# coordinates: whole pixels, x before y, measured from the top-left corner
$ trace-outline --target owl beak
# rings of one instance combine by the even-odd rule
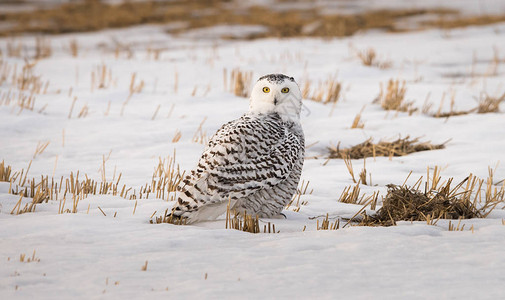
[[[275,97],[274,100],[274,105],[277,105],[278,101],[277,97]]]

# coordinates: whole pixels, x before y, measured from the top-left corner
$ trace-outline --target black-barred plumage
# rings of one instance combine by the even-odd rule
[[[188,223],[214,219],[225,212],[229,201],[233,210],[263,217],[278,216],[295,193],[300,177],[304,159],[304,135],[298,118],[301,106],[301,94],[293,78],[278,74],[261,77],[252,92],[250,111],[240,118],[223,125],[210,140],[201,157],[196,168],[179,185],[179,197],[172,213],[174,217],[184,218]],[[292,93],[286,92],[286,88],[294,91]],[[266,93],[265,85],[270,89]]]

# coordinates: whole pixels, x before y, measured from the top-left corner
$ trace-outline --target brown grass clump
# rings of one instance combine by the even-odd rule
[[[443,97],[442,99],[440,107],[437,113],[433,115],[433,117],[440,118],[448,118],[452,116],[456,116],[465,115],[476,112],[480,114],[489,113],[496,113],[500,112],[500,104],[505,101],[505,93],[499,96],[491,96],[484,92],[483,92],[477,100],[478,103],[476,107],[472,109],[463,111],[458,111],[454,110],[454,97],[452,97],[451,102],[451,108],[449,112],[442,113],[441,109],[443,102]]]
[[[225,90],[230,92],[239,97],[249,97],[251,90],[253,79],[253,73],[250,71],[242,71],[239,69],[233,69],[230,74],[230,77],[228,78],[226,69],[224,69],[223,74],[224,80]]]
[[[307,80],[303,83],[301,92],[303,98],[307,98],[311,100],[325,104],[332,103],[336,103],[342,96],[342,83],[335,78],[337,76],[332,76],[326,80],[319,82],[316,88],[312,88],[312,82],[309,80]]]
[[[487,113],[495,113],[500,112],[499,105],[500,107],[501,102],[505,101],[505,93],[500,96],[494,97],[488,95],[488,94],[482,93],[478,101],[478,105],[476,109],[478,114]]]
[[[360,195],[361,194],[361,190],[358,183],[354,186],[349,186],[344,189],[340,196],[338,201],[344,203],[353,204],[366,205],[370,205],[372,210],[375,210],[377,204],[378,196],[378,192],[373,193],[373,194],[368,196],[364,194]]]
[[[321,224],[320,226],[319,219],[317,220],[316,227],[317,230],[336,230],[340,229],[340,221],[338,218],[335,222],[331,222],[329,219],[329,214],[326,214],[326,218],[322,220]]]
[[[388,110],[393,110],[412,113],[416,111],[417,109],[412,108],[412,102],[406,102],[405,99],[406,88],[405,85],[405,81],[396,80],[390,79],[387,84],[385,90],[382,83],[380,85],[380,93],[378,97],[374,102],[379,102],[383,109]]]
[[[366,106],[363,106],[359,113],[357,114],[356,115],[351,126],[351,129],[361,128],[360,129],[364,128],[364,124],[362,120],[362,114]]]
[[[10,182],[11,175],[12,171],[11,166],[6,166],[4,161],[3,160],[0,164],[0,181],[9,182]]]
[[[361,61],[363,65],[368,66],[377,67],[381,69],[386,69],[391,67],[393,62],[384,60],[383,61],[379,60],[378,56],[373,48],[369,48],[363,51],[357,51],[357,54],[356,54]]]
[[[32,256],[27,258],[25,253],[20,254],[19,261],[22,262],[30,263],[31,262],[40,262],[40,258],[36,257],[36,252],[34,249]]]
[[[168,212],[168,209],[166,209],[163,215],[155,217],[153,221],[152,217],[156,214],[156,210],[151,217],[150,224],[160,224],[165,223],[177,225],[187,225],[187,220],[186,218],[182,218],[174,217],[173,214]]]
[[[445,144],[432,144],[429,142],[420,142],[418,138],[410,139],[410,135],[404,138],[399,138],[393,142],[381,141],[378,143],[373,143],[372,137],[369,139],[362,143],[349,148],[340,149],[339,145],[336,147],[333,146],[329,148],[329,158],[337,158],[344,159],[348,157],[352,159],[359,159],[368,157],[387,156],[385,157],[402,156],[416,152],[431,150],[441,149],[445,148]]]
[[[177,187],[184,177],[185,172],[181,170],[179,165],[176,161],[176,154],[175,150],[173,155],[163,159],[161,157],[158,159],[158,163],[153,173],[152,178],[150,183],[146,183],[145,185],[140,187],[138,196],[135,190],[129,198],[130,200],[135,199],[148,199],[151,193],[157,198],[163,199],[167,201],[174,200],[174,195],[170,194],[176,191]]]
[[[439,219],[437,218],[448,219],[483,217],[482,212],[474,207],[471,202],[459,199],[451,188],[451,184],[452,180],[449,180],[447,184],[437,191],[422,192],[405,186],[388,185],[388,192],[383,202],[382,208],[378,210],[376,216],[371,217],[373,221],[386,226],[394,225],[398,221],[425,221],[430,218]]]
[[[233,229],[246,232],[253,233],[261,233],[261,229],[258,216],[249,215],[245,212],[240,214],[230,209],[230,203],[228,203],[226,215],[226,219],[225,228],[228,229]],[[278,233],[275,228],[275,225],[269,222],[263,226],[263,233]]]
[[[471,174],[456,186],[452,187],[453,177],[441,184],[440,169],[436,168],[430,182],[428,168],[427,180],[423,191],[420,188],[422,177],[411,187],[406,186],[404,182],[401,186],[392,184],[388,185],[388,193],[383,199],[383,205],[374,216],[361,213],[361,221],[358,225],[373,226],[388,226],[395,225],[399,221],[424,221],[431,225],[435,225],[439,219],[458,219],[485,218],[499,204],[505,202],[505,184],[499,189],[493,185],[493,173],[491,169],[484,189],[483,186],[485,181],[476,177]],[[461,230],[458,222],[457,228],[453,226],[452,230]]]

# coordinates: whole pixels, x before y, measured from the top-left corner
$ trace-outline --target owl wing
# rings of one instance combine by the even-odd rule
[[[206,180],[209,191],[218,194],[221,199],[245,197],[265,187],[271,187],[286,179],[292,171],[302,152],[303,142],[284,125],[280,118],[264,119],[257,119],[246,117],[242,117],[223,126],[213,137],[209,143],[200,160],[197,170],[207,174]]]
[[[209,154],[212,155],[206,170],[209,175],[207,180],[208,188],[214,190],[224,198],[234,198],[245,197],[265,187],[273,187],[288,177],[299,158],[302,142],[284,126],[268,126],[272,124],[257,124],[254,130],[241,130],[242,126],[236,126],[235,130],[241,131],[239,139],[230,141],[229,139],[217,137],[215,145],[210,148]],[[230,155],[233,151],[237,151],[234,155]]]
[[[191,222],[203,219],[210,219],[218,216],[218,210],[202,209],[203,206],[211,207],[228,201],[246,197],[266,187],[271,187],[288,178],[296,163],[303,154],[303,142],[301,138],[289,131],[287,127],[278,116],[267,118],[258,118],[245,115],[240,118],[223,125],[210,140],[199,161],[197,168],[186,177],[180,187],[181,192],[173,212],[175,216],[188,218]],[[205,215],[202,211],[206,211]]]

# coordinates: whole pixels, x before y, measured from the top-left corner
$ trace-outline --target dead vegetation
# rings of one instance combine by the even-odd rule
[[[316,225],[316,229],[319,230],[336,230],[340,229],[340,220],[338,219],[334,221],[336,222],[331,222],[329,219],[329,214],[326,214],[326,218],[322,220],[321,224],[320,226],[319,219],[317,219]]]
[[[96,66],[93,71],[92,69],[91,76],[91,91],[93,92],[94,89],[105,89],[109,88],[112,84],[113,82],[111,69],[104,64],[103,64]]]
[[[454,94],[451,100],[451,107],[449,112],[441,112],[441,108],[443,103],[444,96],[441,102],[440,107],[437,112],[431,116],[438,118],[448,118],[454,116],[466,115],[472,113],[484,114],[487,113],[500,113],[500,104],[505,101],[505,93],[495,96],[491,96],[485,92],[482,92],[478,98],[476,98],[477,103],[476,107],[468,110],[464,110],[460,111],[454,109]]]
[[[169,213],[168,209],[166,209],[163,215],[159,216],[155,216],[156,212],[156,211],[152,214],[150,222],[150,224],[160,224],[164,223],[176,225],[187,225],[187,220],[186,218],[182,218],[174,217],[172,213]]]
[[[297,212],[301,211],[300,210],[302,205],[307,205],[309,201],[304,201],[300,199],[304,195],[309,195],[313,193],[313,189],[312,188],[309,192],[308,190],[308,186],[309,188],[310,181],[305,182],[305,180],[302,180],[293,197],[289,203],[287,205],[285,209],[290,209],[292,206],[292,211]]]
[[[388,82],[386,88],[381,82],[380,87],[380,93],[378,97],[374,102],[380,103],[381,107],[386,110],[392,110],[404,112],[411,114],[418,109],[412,107],[413,102],[407,102],[405,98],[406,89],[405,85],[405,81],[396,80],[390,79]]]
[[[69,176],[57,179],[47,176],[41,176],[39,181],[35,178],[29,179],[28,175],[31,164],[31,160],[27,168],[16,172],[12,172],[10,165],[5,167],[5,163],[0,164],[0,179],[4,179],[10,183],[8,193],[21,196],[13,208],[11,214],[20,214],[35,211],[37,205],[43,203],[48,203],[50,200],[59,201],[58,214],[78,212],[78,205],[81,200],[86,198],[90,195],[109,195],[118,196],[129,200],[146,199],[151,195],[167,201],[174,200],[173,192],[181,181],[184,175],[179,166],[175,161],[175,152],[173,157],[169,156],[163,159],[160,158],[152,176],[151,182],[141,186],[138,192],[134,189],[120,182],[122,175],[121,173],[116,177],[115,169],[112,180],[108,180],[105,176],[105,167],[106,159],[104,158],[102,168],[102,181],[92,180],[85,174],[84,179],[80,179],[80,172],[71,172]],[[31,198],[31,202],[23,204],[23,198]],[[67,208],[67,201],[71,202],[71,206]]]
[[[34,58],[36,60],[38,60],[50,57],[52,54],[52,49],[50,40],[45,37],[36,37],[35,51]]]
[[[500,112],[500,105],[504,100],[505,102],[505,93],[499,96],[494,96],[496,97],[491,96],[486,93],[482,93],[479,98],[478,101],[478,105],[476,109],[477,113],[481,114],[484,113],[495,113]]]
[[[40,262],[40,258],[36,257],[36,251],[34,250],[31,257],[29,256],[27,257],[25,253],[21,253],[19,259],[20,262],[24,262],[28,263],[33,262]]]
[[[376,67],[382,69],[384,69],[391,68],[392,64],[392,62],[388,60],[383,59],[379,59],[379,58],[376,52],[373,48],[368,48],[368,49],[360,51],[356,51],[356,53],[357,57],[361,60],[362,64],[366,66]]]
[[[416,152],[441,149],[445,148],[445,143],[441,144],[432,144],[429,142],[420,142],[420,137],[412,139],[408,136],[404,138],[399,138],[391,142],[387,141],[380,141],[377,143],[373,143],[373,139],[371,138],[360,144],[347,148],[340,149],[340,142],[336,147],[334,146],[328,148],[329,152],[329,158],[335,158],[344,159],[348,158],[355,159],[359,159],[368,157],[387,156],[385,157],[402,156]]]
[[[12,171],[11,166],[6,166],[4,161],[2,161],[0,165],[0,181],[6,182],[10,182],[11,175]]]
[[[356,128],[363,129],[364,127],[364,123],[362,119],[362,114],[365,108],[365,106],[364,105],[358,114],[357,113],[350,128],[353,129],[358,129]]]
[[[164,199],[167,201],[175,199],[169,198],[171,194],[172,198],[173,197],[172,193],[176,191],[177,187],[184,177],[185,172],[180,170],[180,166],[176,162],[175,157],[176,159],[175,151],[173,155],[163,159],[159,158],[158,164],[152,176],[151,183],[150,185],[146,185],[140,189],[139,194],[140,199],[144,194],[147,199],[152,192],[156,198]]]
[[[425,28],[433,28],[450,29],[471,26],[478,26],[492,24],[501,22],[505,22],[505,15],[501,14],[489,15],[480,14],[472,16],[456,15],[445,14],[441,14],[439,18],[437,19],[426,21],[424,21],[419,24]]]
[[[267,31],[250,35],[245,38],[310,36],[327,37],[349,36],[359,31],[371,29],[379,29],[391,32],[404,31],[413,29],[403,25],[408,18],[423,16],[439,16],[437,21],[419,23],[415,30],[434,27],[451,28],[473,25],[483,25],[503,21],[505,17],[480,15],[470,18],[461,16],[455,11],[444,9],[405,9],[365,11],[352,14],[322,14],[317,8],[307,9],[276,10],[263,6],[245,6],[221,0],[206,1],[202,0],[182,1],[123,1],[115,4],[96,0],[86,0],[82,1],[68,2],[49,8],[17,12],[0,12],[0,19],[14,26],[7,26],[0,31],[0,35],[9,36],[24,33],[45,33],[52,34],[91,31],[145,24],[164,24],[184,22],[185,26],[180,26],[171,32],[182,32],[189,29],[207,27],[226,24],[253,25],[264,25]]]
[[[409,187],[406,183],[410,174],[402,185],[389,184],[387,194],[382,200],[382,207],[374,213],[368,214],[364,210],[369,204],[373,211],[377,200],[370,195],[367,202],[350,201],[344,203],[354,203],[363,204],[363,208],[350,219],[347,224],[362,226],[390,226],[395,225],[400,221],[423,221],[430,225],[436,225],[440,219],[456,219],[460,221],[455,225],[449,222],[449,231],[462,231],[465,225],[461,226],[461,219],[480,218],[486,218],[496,206],[505,202],[505,182],[500,188],[493,183],[493,170],[489,167],[489,175],[486,180],[478,178],[471,174],[458,184],[453,185],[453,177],[443,182],[440,173],[440,168],[435,167],[432,176],[428,167],[425,183],[422,182],[423,177],[419,178],[414,185]],[[353,190],[353,194],[358,194],[359,190],[356,186]],[[353,199],[357,199],[356,195]]]
[[[241,214],[231,211],[228,206],[226,217],[225,229],[233,229],[246,232],[253,233],[280,233],[275,228],[275,224],[268,222],[261,228],[260,223],[259,217],[247,214],[248,213]],[[263,231],[260,230],[263,229]]]
[[[313,84],[311,80],[306,80],[300,85],[302,86],[301,90],[303,98],[308,99],[325,104],[331,103],[333,104],[337,103],[342,96],[342,83],[336,79],[336,76],[330,76],[327,80],[323,81],[319,81],[316,87],[313,87]]]
[[[224,89],[229,92],[230,92],[239,97],[249,97],[250,95],[253,80],[252,76],[254,74],[250,71],[246,72],[239,69],[233,69],[230,73],[229,78],[228,75],[227,69],[223,69]]]
[[[145,84],[143,80],[140,80],[137,84],[136,79],[136,73],[134,72],[131,77],[131,79],[129,87],[129,96],[130,98],[133,94],[140,93],[141,93],[143,89]]]
[[[280,233],[275,229],[275,225],[270,222],[265,223],[261,229],[259,217],[256,215],[251,215],[246,212],[240,213],[230,208],[230,200],[227,205],[225,227],[227,229],[232,229],[252,233]],[[187,225],[187,218],[179,217],[174,217],[172,213],[169,213],[168,209],[166,209],[163,215],[154,217],[156,213],[155,211],[151,217],[150,224],[160,224],[165,223],[177,225]]]
[[[375,192],[371,195],[361,194],[360,183],[358,183],[353,186],[349,186],[344,189],[341,194],[338,201],[344,203],[353,204],[366,205],[370,205],[371,209],[375,210],[377,204],[379,193]]]

